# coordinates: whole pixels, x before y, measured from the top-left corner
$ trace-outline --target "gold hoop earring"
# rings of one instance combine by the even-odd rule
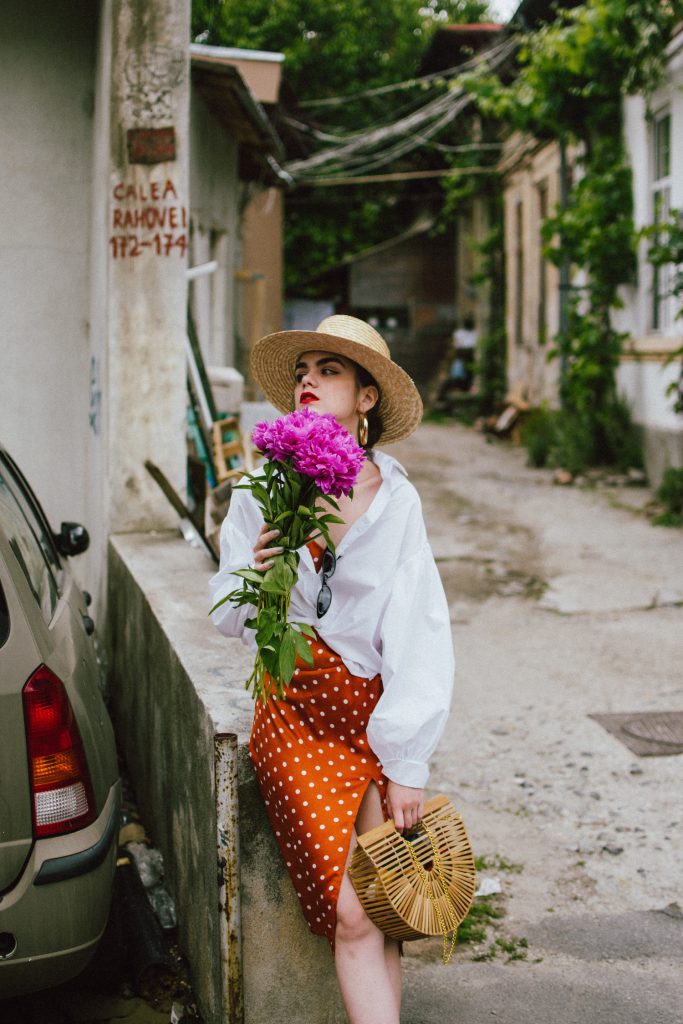
[[[359,444],[363,447],[367,446],[368,438],[369,426],[367,417],[362,411],[359,415],[358,436]]]

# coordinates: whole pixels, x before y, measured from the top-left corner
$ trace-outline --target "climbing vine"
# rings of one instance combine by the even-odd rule
[[[672,210],[669,220],[652,227],[645,232],[645,236],[653,240],[648,252],[648,258],[654,267],[661,268],[672,267],[673,271],[670,286],[670,294],[675,296],[680,307],[675,315],[679,318],[683,317],[683,211]],[[673,396],[673,407],[676,412],[683,413],[683,345],[671,353],[668,361],[681,360],[678,380],[670,385],[668,393]]]
[[[477,97],[479,109],[507,126],[546,140],[558,140],[565,151],[570,147],[576,155],[576,179],[564,204],[549,217],[543,228],[548,257],[557,264],[581,269],[581,286],[571,288],[561,328],[551,353],[561,359],[561,401],[566,414],[574,418],[583,435],[592,437],[592,450],[585,455],[591,461],[615,461],[613,417],[624,417],[616,395],[616,370],[625,337],[612,326],[611,312],[619,306],[618,287],[632,279],[635,268],[636,234],[633,223],[631,172],[627,164],[623,141],[622,98],[631,93],[651,94],[663,75],[666,46],[683,9],[679,0],[588,0],[571,11],[560,11],[552,23],[543,26],[523,39],[518,56],[518,68],[511,85],[482,71],[469,77],[467,84]]]

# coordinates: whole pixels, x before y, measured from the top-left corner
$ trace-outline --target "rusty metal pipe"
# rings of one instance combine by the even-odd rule
[[[220,930],[221,981],[223,1021],[227,1024],[244,1024],[244,1000],[243,981],[239,859],[237,736],[233,734],[217,734],[214,739],[215,778]]]

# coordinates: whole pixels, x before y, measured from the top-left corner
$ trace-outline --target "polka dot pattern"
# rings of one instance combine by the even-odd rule
[[[353,827],[365,791],[371,780],[377,784],[386,818],[386,781],[380,765],[367,742],[366,730],[369,717],[383,691],[379,675],[370,681],[350,674],[339,657],[317,636],[310,642],[315,662],[311,667],[298,658],[295,672],[282,700],[256,701],[249,751],[270,822],[309,927],[314,934],[325,935],[333,948],[336,923],[336,906]],[[309,545],[317,569],[323,552],[313,541]],[[344,725],[350,713],[355,717],[352,736]]]

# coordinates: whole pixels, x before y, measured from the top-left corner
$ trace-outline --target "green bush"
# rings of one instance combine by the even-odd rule
[[[621,399],[615,398],[597,420],[570,410],[553,410],[543,407],[532,411],[522,429],[521,440],[527,449],[529,464],[536,467],[564,468],[576,476],[592,465],[611,465],[624,472],[629,468],[642,468],[643,462],[639,428],[632,422],[629,406]]]
[[[521,442],[527,449],[529,465],[539,468],[544,467],[549,464],[549,459],[556,431],[556,423],[559,413],[549,410],[545,406],[532,411],[526,420],[521,431]]]
[[[633,422],[629,405],[621,398],[616,396],[599,416],[595,457],[600,464],[613,465],[621,472],[625,472],[630,468],[642,469],[644,465],[642,447],[642,436],[640,428]]]
[[[583,421],[581,417],[567,413],[562,413],[558,418],[555,436],[555,441],[550,454],[550,465],[566,469],[574,476],[578,475],[595,462],[595,439],[589,425]]]
[[[660,484],[655,493],[656,500],[664,506],[663,511],[654,521],[656,525],[675,526],[683,525],[683,468],[673,468],[669,467],[664,473]]]

